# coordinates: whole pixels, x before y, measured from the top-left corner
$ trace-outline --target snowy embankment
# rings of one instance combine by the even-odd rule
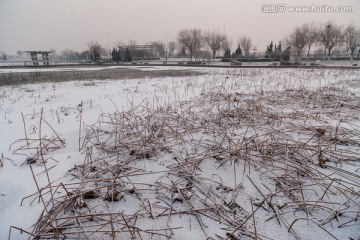
[[[206,75],[155,79],[74,81],[61,83],[46,83],[0,87],[0,239],[7,237],[11,227],[11,239],[41,238],[114,239],[250,239],[358,239],[360,226],[357,219],[360,215],[360,119],[360,70],[305,69],[206,69]]]
[[[129,69],[134,70],[149,71],[153,71],[176,70],[200,70],[201,68],[192,67],[188,67],[160,66],[150,66],[152,65],[146,66],[127,65],[113,66],[103,66],[103,67],[100,65],[98,66],[94,65],[96,66],[78,67],[69,67],[47,68],[4,68],[0,69],[0,73],[12,73],[37,72],[55,72],[78,71],[97,71],[113,69]]]

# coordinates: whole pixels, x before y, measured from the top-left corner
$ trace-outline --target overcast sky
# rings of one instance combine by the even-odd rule
[[[339,24],[346,25],[351,22],[360,26],[360,0],[311,0],[172,0],[0,0],[0,50],[10,54],[15,54],[16,50],[44,50],[55,49],[59,52],[64,49],[85,50],[89,41],[97,41],[105,47],[112,48],[117,41],[127,41],[134,38],[139,44],[157,40],[165,42],[176,39],[176,34],[180,29],[196,27],[205,30],[225,31],[235,43],[240,36],[246,35],[252,38],[255,46],[262,51],[271,40],[277,42],[282,39],[296,26],[311,21],[322,22],[333,20]],[[354,12],[346,13],[294,13],[286,10],[285,13],[263,13],[260,8],[265,4],[285,4],[289,6],[323,5],[334,6],[354,6]]]

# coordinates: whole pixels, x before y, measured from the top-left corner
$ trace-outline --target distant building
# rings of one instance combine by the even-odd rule
[[[132,60],[155,60],[160,59],[160,57],[156,51],[156,46],[154,45],[133,45],[131,46],[120,46],[119,49],[122,55],[122,58],[125,59],[125,55],[126,51],[130,51],[131,56]]]

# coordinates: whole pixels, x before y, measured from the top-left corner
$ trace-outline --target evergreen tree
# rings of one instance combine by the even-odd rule
[[[273,55],[273,43],[272,40],[269,46],[267,46],[266,56],[267,58],[271,58]]]
[[[113,47],[111,54],[113,62],[114,61],[118,61],[117,58],[117,50],[114,48]]]
[[[235,51],[235,58],[240,57],[242,55],[242,51],[240,47],[240,44],[237,49]]]
[[[180,56],[185,57],[186,55],[186,47],[183,46],[180,51]]]
[[[273,56],[275,56],[275,58],[281,58],[282,56],[282,51],[281,40],[277,46],[275,44],[275,48]]]
[[[231,52],[229,48],[226,48],[224,55],[225,58],[231,58]]]
[[[120,50],[119,48],[116,52],[116,56],[117,60],[115,61],[122,61],[122,55]]]
[[[269,46],[267,46],[267,51],[270,53],[274,52],[273,51],[273,43],[272,40]]]
[[[122,61],[121,53],[120,49],[113,48],[111,55],[112,55],[112,60],[116,61],[117,62]]]
[[[113,48],[112,52],[111,50],[111,54],[112,60],[113,60],[117,62],[123,61],[122,60],[120,48],[119,49]]]
[[[291,46],[287,47],[282,53],[281,58],[283,61],[288,61],[290,60],[291,52]]]
[[[125,54],[124,58],[125,62],[131,62],[132,61],[132,57],[131,53],[129,49],[127,49],[125,50]]]

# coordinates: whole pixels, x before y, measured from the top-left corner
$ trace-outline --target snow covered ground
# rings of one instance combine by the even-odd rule
[[[155,78],[149,79],[77,81],[33,84],[0,87],[0,239],[7,238],[11,225],[11,239],[27,239],[32,234],[43,237],[59,237],[99,239],[128,239],[132,237],[147,239],[245,239],[359,239],[360,195],[360,120],[360,70],[305,69],[200,69],[207,74],[198,76]],[[162,70],[170,67],[152,67],[144,70]]]

